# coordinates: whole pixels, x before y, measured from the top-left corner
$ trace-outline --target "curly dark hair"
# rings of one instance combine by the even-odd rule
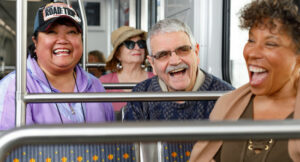
[[[240,27],[243,29],[249,29],[253,27],[261,25],[265,25],[267,19],[267,24],[266,24],[270,31],[276,28],[275,20],[280,22],[283,26],[282,25],[282,29],[290,35],[294,42],[297,48],[298,53],[300,53],[300,25],[299,4],[299,0],[254,0],[243,8],[240,13]]]

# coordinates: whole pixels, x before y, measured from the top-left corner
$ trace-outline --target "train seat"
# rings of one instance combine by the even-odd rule
[[[6,158],[6,162],[51,162],[91,162],[95,161],[104,162],[132,162],[139,161],[139,150],[136,145],[132,144],[123,143],[121,144],[40,144],[36,145],[32,144],[28,145],[23,145],[14,149],[10,152]]]
[[[161,146],[162,152],[161,150],[162,156],[162,161],[166,161],[164,162],[170,161],[175,162],[173,161],[180,162],[188,162],[189,160],[192,149],[195,142],[170,142],[166,143],[162,143],[162,148]]]

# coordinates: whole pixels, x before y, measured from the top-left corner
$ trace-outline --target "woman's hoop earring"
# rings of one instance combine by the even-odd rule
[[[116,66],[118,70],[122,70],[122,68],[123,68],[121,63],[119,61]]]

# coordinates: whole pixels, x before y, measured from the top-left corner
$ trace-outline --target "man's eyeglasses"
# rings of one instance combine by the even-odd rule
[[[188,45],[183,45],[185,46],[181,46],[177,48],[173,51],[162,51],[158,52],[154,55],[152,55],[150,56],[156,59],[161,61],[164,60],[168,59],[172,54],[172,52],[175,52],[177,56],[182,57],[186,56],[187,55],[191,52],[192,48],[192,47]]]
[[[138,45],[140,49],[145,49],[146,47],[146,41],[144,40],[139,40],[136,42],[129,40],[125,41],[123,43],[126,47],[127,48],[131,50],[132,49],[134,49],[136,43]]]

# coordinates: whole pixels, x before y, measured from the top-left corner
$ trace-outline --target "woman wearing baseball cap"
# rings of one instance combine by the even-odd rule
[[[146,41],[146,32],[142,30],[136,29],[132,27],[127,26],[123,26],[112,32],[111,37],[111,42],[113,46],[113,49],[107,60],[106,65],[106,70],[113,72],[111,73],[100,77],[101,83],[137,83],[147,79],[155,75],[151,72],[146,72],[144,68],[145,68],[145,62],[147,54],[147,49],[145,39]],[[121,107],[125,106],[126,102],[115,102],[117,103],[112,103],[115,111],[120,111]],[[128,90],[107,90],[107,92],[123,92]]]
[[[82,23],[80,18],[73,8],[64,3],[50,3],[45,6],[38,9],[35,19],[34,28],[34,32],[32,39],[34,44],[29,49],[27,60],[27,82],[26,87],[28,93],[41,93],[84,92],[104,92],[104,89],[98,79],[83,70],[78,64],[82,54]],[[26,124],[50,124],[59,123],[63,124],[70,123],[95,123],[115,120],[111,103],[87,103],[79,102],[77,103],[31,103],[27,104],[26,113]],[[0,81],[0,129],[9,129],[14,127],[15,123],[15,72],[12,72]]]

